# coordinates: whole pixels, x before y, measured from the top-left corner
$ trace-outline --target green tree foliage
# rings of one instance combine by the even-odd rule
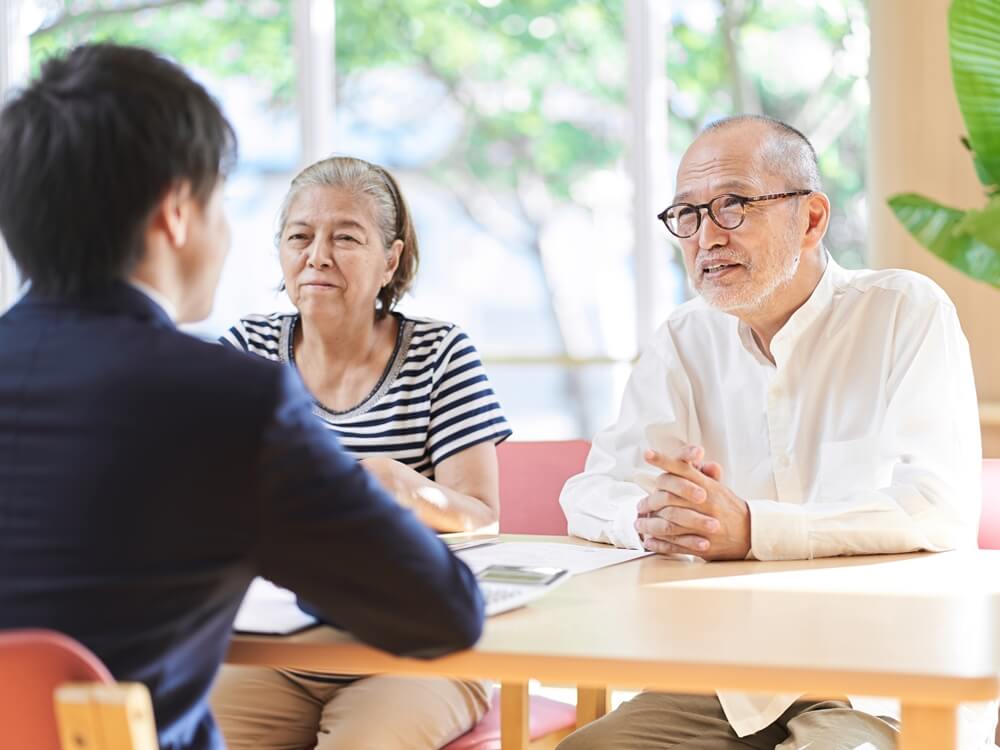
[[[247,76],[268,83],[275,106],[292,106],[295,89],[295,69],[292,51],[291,11],[289,0],[167,0],[126,3],[109,0],[59,0],[41,4],[48,12],[47,18],[31,38],[31,67],[34,71],[46,57],[83,42],[110,41],[153,48],[188,66],[203,69],[220,77]]]
[[[336,70],[340,104],[351,81],[380,68],[410,69],[441,83],[462,114],[462,129],[446,151],[426,169],[463,198],[476,190],[506,191],[529,228],[537,234],[545,217],[536,204],[570,200],[574,183],[594,170],[621,164],[627,147],[626,66],[622,0],[342,0],[336,3]],[[702,0],[696,3],[676,3],[668,47],[670,152],[675,160],[706,120],[741,111],[761,111],[788,121],[814,137],[835,209],[830,248],[852,265],[863,261],[865,236],[864,187],[867,105],[865,0],[817,3],[792,0]],[[107,39],[151,46],[182,62],[221,76],[249,76],[270,86],[273,107],[293,107],[295,73],[289,0],[165,0],[129,3],[118,0],[50,0],[47,22],[32,37],[31,51],[34,65],[47,55],[85,40]],[[814,87],[796,85],[793,67],[819,58],[828,68]],[[790,42],[807,33],[808,60],[789,59]],[[714,21],[693,23],[692,5],[715,12]]]

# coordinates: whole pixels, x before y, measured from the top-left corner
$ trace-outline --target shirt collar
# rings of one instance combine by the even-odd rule
[[[175,305],[163,294],[149,285],[134,278],[128,278],[127,283],[135,289],[143,294],[162,309],[165,312],[172,322],[176,323],[178,318],[177,309]]]
[[[836,291],[840,288],[849,272],[838,264],[828,252],[826,267],[816,287],[810,296],[792,315],[782,328],[776,333],[771,342],[770,348],[776,362],[785,360],[797,341],[816,319],[828,306],[832,300]],[[760,349],[750,327],[741,320],[738,320],[738,331],[741,342],[755,357],[763,362],[767,361]]]

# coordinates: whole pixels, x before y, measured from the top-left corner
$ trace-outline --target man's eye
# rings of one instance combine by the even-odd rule
[[[720,205],[720,210],[735,209],[741,209],[743,202],[742,198],[735,196],[725,196],[719,201]]]

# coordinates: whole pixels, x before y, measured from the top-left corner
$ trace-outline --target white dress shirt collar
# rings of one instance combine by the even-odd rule
[[[787,353],[793,348],[798,340],[827,308],[836,291],[849,281],[850,274],[827,253],[826,266],[815,289],[803,304],[793,313],[785,324],[773,337],[770,348],[775,364],[771,363],[762,352],[750,326],[741,320],[737,320],[739,338],[744,347],[761,364],[772,367],[779,366],[781,362],[787,360]]]

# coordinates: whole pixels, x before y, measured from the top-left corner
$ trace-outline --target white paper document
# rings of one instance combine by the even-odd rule
[[[262,634],[289,634],[310,626],[317,622],[316,618],[304,612],[297,606],[295,593],[281,588],[262,578],[258,577],[251,582],[234,622],[234,630],[238,632]]]
[[[498,543],[462,550],[456,553],[476,574],[490,565],[505,565],[562,568],[576,575],[650,555],[649,551],[608,547],[603,548],[557,543],[507,542]]]

